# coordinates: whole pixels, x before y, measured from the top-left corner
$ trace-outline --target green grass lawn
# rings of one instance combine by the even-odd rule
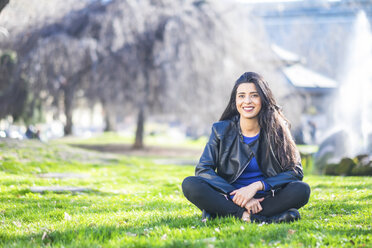
[[[295,223],[287,224],[249,224],[230,218],[201,222],[201,212],[184,198],[180,186],[183,178],[194,174],[194,166],[156,165],[150,159],[104,154],[69,147],[60,143],[44,144],[33,141],[13,142],[0,140],[0,247],[35,247],[42,246],[65,247],[321,247],[325,246],[338,247],[372,247],[371,227],[372,219],[372,177],[340,177],[306,176],[304,180],[311,185],[312,192],[309,204],[300,210],[303,219]],[[31,193],[30,186],[62,185],[87,187],[92,190],[80,193]],[[47,172],[72,172],[91,176],[83,178],[57,179],[40,178],[37,174]]]

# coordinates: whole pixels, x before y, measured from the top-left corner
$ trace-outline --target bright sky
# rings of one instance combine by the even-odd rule
[[[293,2],[300,2],[305,0],[235,0],[236,2],[247,3],[276,3]],[[336,2],[341,0],[328,0],[328,2]]]
[[[299,2],[304,0],[235,0],[236,2],[247,3],[272,3],[289,2]]]

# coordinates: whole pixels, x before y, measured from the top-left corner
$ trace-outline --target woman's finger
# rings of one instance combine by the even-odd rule
[[[257,208],[256,204],[253,208],[252,212],[255,214],[257,213]]]
[[[263,210],[261,209],[263,209],[261,205],[259,205],[258,213],[259,212]]]
[[[262,210],[260,208],[262,207],[259,205],[257,205],[256,209],[256,213],[260,212]]]
[[[259,203],[258,208],[258,212],[262,211],[262,207]]]
[[[240,206],[243,207],[249,202],[247,200],[243,200]]]

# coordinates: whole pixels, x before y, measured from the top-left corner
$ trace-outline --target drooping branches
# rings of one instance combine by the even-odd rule
[[[17,43],[16,50],[20,56],[17,65],[21,74],[26,76],[32,94],[43,102],[43,108],[49,111],[63,108],[65,120],[65,133],[70,134],[72,130],[72,112],[77,105],[76,98],[83,99],[91,106],[99,102],[103,108],[107,131],[115,128],[116,122],[120,122],[123,116],[137,116],[136,148],[142,148],[146,120],[158,114],[162,115],[165,120],[177,120],[194,127],[205,127],[218,118],[228,95],[233,79],[246,70],[266,71],[274,76],[276,72],[269,53],[263,52],[264,43],[258,33],[248,21],[248,12],[240,13],[228,5],[202,1],[183,1],[113,0],[104,4],[99,1],[88,4],[84,7],[70,12],[58,20],[28,32],[28,40],[22,39]]]

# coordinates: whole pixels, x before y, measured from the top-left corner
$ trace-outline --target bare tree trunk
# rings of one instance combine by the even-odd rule
[[[64,96],[64,110],[66,119],[66,123],[64,129],[64,135],[71,135],[72,133],[72,125],[73,125],[72,121],[72,117],[74,92],[72,88],[67,86],[63,88]]]
[[[116,131],[116,127],[115,122],[113,119],[114,119],[111,114],[106,112],[105,115],[105,127],[104,131],[107,132],[112,131],[112,132]]]
[[[105,120],[105,127],[104,131],[116,131],[116,123],[115,118],[112,114],[112,112],[109,108],[108,104],[106,102],[102,97],[100,100],[102,105],[104,118]]]
[[[143,138],[144,140],[144,127],[145,119],[144,112],[145,110],[143,105],[142,104],[138,113],[137,122],[137,128],[135,138],[135,142],[133,146],[134,149],[143,149],[144,145]]]
[[[149,98],[151,90],[150,89],[150,76],[153,72],[152,70],[154,66],[153,59],[153,52],[154,42],[153,38],[148,34],[150,33],[145,33],[143,37],[140,37],[140,43],[138,48],[144,63],[143,64],[143,71],[144,87],[142,92],[143,96],[139,105],[140,107],[138,115],[135,142],[133,146],[134,149],[142,149],[144,146],[144,132],[145,114],[146,108],[150,108],[150,100]]]

